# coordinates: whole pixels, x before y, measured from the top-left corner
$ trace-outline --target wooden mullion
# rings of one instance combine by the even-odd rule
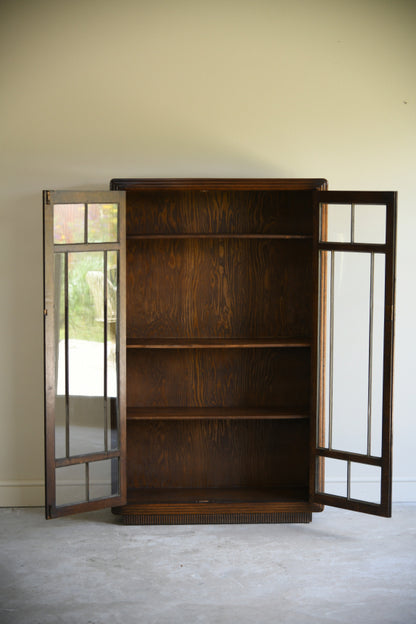
[[[366,502],[364,501],[351,498],[349,500],[348,498],[330,494],[321,493],[317,493],[314,498],[314,501],[326,505],[337,507],[348,510],[385,517],[390,517],[391,513],[387,506],[383,504]]]
[[[318,243],[319,249],[327,251],[357,252],[360,253],[386,253],[388,249],[386,244],[366,243],[333,242],[322,241]]]
[[[98,510],[110,507],[115,507],[124,504],[125,499],[118,495],[114,495],[86,502],[57,506],[53,505],[48,507],[47,518],[54,518],[86,512]]]
[[[55,464],[56,468],[68,466],[88,463],[96,461],[100,461],[114,458],[120,456],[120,450],[115,450],[113,451],[106,451],[95,453],[91,453],[65,458],[59,458],[55,460]]]
[[[324,448],[317,448],[316,452],[317,456],[346,461],[382,467],[384,463],[382,457],[378,457],[355,453]]]
[[[70,457],[70,418],[69,395],[69,294],[68,290],[69,274],[69,262],[68,253],[64,253],[64,258],[64,329],[65,333],[64,335],[65,355],[64,359],[65,397],[65,439],[66,457]]]
[[[57,244],[54,245],[55,252],[72,252],[74,253],[79,252],[86,253],[84,252],[111,251],[116,251],[120,249],[120,243],[117,242],[113,243],[79,243]]]

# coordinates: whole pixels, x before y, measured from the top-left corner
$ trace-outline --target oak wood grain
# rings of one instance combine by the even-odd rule
[[[127,354],[127,407],[223,407],[246,408],[271,407],[302,409],[309,406],[310,396],[310,350],[306,348],[269,349],[175,349],[160,350],[146,349],[128,349]]]
[[[233,488],[308,487],[308,443],[309,429],[307,421],[295,420],[291,421],[249,420],[217,420],[170,420],[128,421],[127,477],[131,488]]]
[[[312,305],[312,247],[310,241],[292,241],[216,239],[127,241],[127,278],[129,285],[127,297],[127,334],[129,338],[277,338],[310,338],[312,333],[310,309]]]

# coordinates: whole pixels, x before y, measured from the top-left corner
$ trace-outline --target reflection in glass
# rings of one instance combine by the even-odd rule
[[[107,398],[106,413],[106,440],[107,448],[113,450],[118,448],[118,414],[117,410],[118,382],[118,375],[117,364],[118,360],[117,327],[119,314],[118,309],[118,251],[109,251],[107,254],[107,291],[106,295],[107,301],[107,348],[106,355],[107,359],[106,374],[106,394]]]
[[[54,278],[55,316],[56,321],[55,330],[55,381],[56,385],[55,392],[55,458],[65,457],[67,453],[66,444],[66,411],[65,378],[66,365],[65,356],[65,342],[64,338],[65,332],[65,254],[58,252],[55,256]]]
[[[58,320],[55,335],[55,350],[57,354],[56,389],[55,409],[56,413],[56,457],[66,457],[118,448],[117,430],[118,420],[117,382],[118,384],[116,334],[118,307],[118,252],[87,252],[55,254],[55,303]]]
[[[89,463],[89,496],[90,500],[109,497],[118,494],[118,484],[116,479],[115,487],[115,491],[112,484],[113,480],[114,468],[118,469],[118,458],[116,459],[111,459],[94,462]],[[116,464],[114,467],[114,461]]]
[[[54,228],[54,244],[84,243],[85,235],[84,231],[85,213],[85,204],[55,204],[53,216]]]
[[[86,493],[86,471],[85,464],[78,464],[69,466],[56,468],[56,506],[62,505],[73,504],[84,502],[87,500]]]
[[[118,238],[118,204],[88,204],[88,242],[117,242]]]

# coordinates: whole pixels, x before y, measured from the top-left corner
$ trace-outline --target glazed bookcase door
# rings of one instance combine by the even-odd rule
[[[125,464],[125,278],[125,192],[74,192],[44,191],[44,309],[45,331],[45,416],[46,518],[124,504],[126,499]]]
[[[386,192],[352,192],[318,191],[314,193],[315,227],[315,272],[318,285],[316,306],[317,316],[316,377],[316,422],[312,428],[311,476],[315,502],[388,517],[391,513],[392,463],[392,384],[395,254],[396,193]]]

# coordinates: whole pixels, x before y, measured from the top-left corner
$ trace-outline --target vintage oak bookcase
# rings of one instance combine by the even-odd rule
[[[394,192],[328,191],[325,179],[114,179],[108,192],[44,191],[44,253],[46,517],[110,507],[127,524],[306,522],[326,504],[386,516],[391,514],[392,381],[396,196]]]

